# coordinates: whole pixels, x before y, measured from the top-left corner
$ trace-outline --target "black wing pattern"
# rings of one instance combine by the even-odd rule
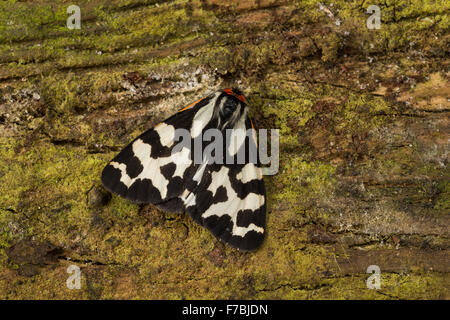
[[[187,212],[196,222],[205,227],[217,238],[240,250],[255,250],[262,244],[265,232],[265,219],[266,203],[264,182],[259,164],[250,161],[249,150],[256,150],[256,138],[246,135],[246,130],[253,127],[247,115],[247,106],[242,95],[235,89],[225,89],[215,93],[190,105],[171,117],[145,132],[123,149],[104,169],[102,175],[102,183],[110,191],[137,203],[151,203],[166,211],[175,212]],[[227,128],[236,138],[223,146],[223,152],[232,158],[233,162],[215,163],[205,158],[200,164],[194,161],[194,149],[185,147],[175,155],[184,161],[174,162],[171,156],[175,145],[176,129],[184,129],[189,131],[192,146],[196,139],[201,139],[205,131],[212,128],[218,129],[225,134]],[[237,154],[242,147],[245,153],[244,161],[237,162]],[[202,153],[208,143],[201,142]]]

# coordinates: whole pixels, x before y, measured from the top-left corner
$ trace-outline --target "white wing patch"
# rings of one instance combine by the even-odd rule
[[[261,169],[257,167],[254,163],[247,163],[242,169],[235,177],[243,183],[246,183],[251,181],[255,179],[260,179],[262,178],[262,174]]]
[[[227,167],[223,167],[217,172],[212,172],[212,181],[208,188],[215,196],[218,188],[222,186],[226,189],[228,200],[226,201],[213,204],[202,214],[202,218],[206,218],[215,215],[219,217],[223,215],[229,215],[233,223],[232,235],[237,235],[243,237],[250,231],[255,231],[260,233],[264,233],[264,228],[257,226],[252,223],[247,227],[243,227],[237,226],[237,213],[242,210],[250,210],[254,211],[262,207],[265,202],[264,196],[256,193],[249,193],[244,199],[240,199],[231,185],[229,177],[229,170]]]
[[[231,156],[233,156],[237,154],[240,148],[244,143],[245,142],[246,132],[245,121],[246,117],[243,114],[237,123],[230,136],[230,143],[228,147],[228,151]]]
[[[159,123],[154,129],[159,135],[162,146],[170,147],[174,144],[175,132],[175,128],[171,125],[169,125],[163,122]]]
[[[173,176],[182,176],[187,167],[193,162],[188,158],[189,151],[187,148],[183,148],[180,152],[174,154],[168,157],[160,157],[156,159],[151,157],[151,145],[144,143],[141,139],[137,139],[132,145],[132,149],[134,154],[139,160],[143,168],[140,174],[134,178],[129,177],[126,171],[126,164],[115,162],[111,162],[110,165],[121,171],[121,176],[120,181],[129,188],[133,183],[140,179],[150,179],[154,187],[158,188],[161,194],[161,198],[166,198],[167,194],[167,188],[169,181],[161,174],[161,167],[170,163],[175,163],[172,157],[177,157],[184,158],[186,161],[180,161],[181,163],[176,164],[176,168]]]
[[[213,115],[214,109],[214,100],[211,100],[213,101],[206,105],[202,108],[195,114],[190,132],[192,138],[195,138],[199,136],[202,132],[205,127],[211,119]]]
[[[184,146],[180,152],[173,153],[170,158],[175,165],[176,163],[176,168],[173,177],[178,177],[176,176],[182,177],[186,169],[187,168],[191,165],[193,161],[190,158],[190,150]]]

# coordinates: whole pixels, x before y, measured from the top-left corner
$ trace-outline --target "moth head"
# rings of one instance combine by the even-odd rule
[[[236,123],[242,119],[245,119],[247,112],[247,106],[245,100],[245,98],[240,90],[236,89],[230,89],[228,88],[223,90],[219,91],[218,96],[216,101],[215,116],[218,121],[218,126],[220,130],[227,129],[231,129],[235,127]]]

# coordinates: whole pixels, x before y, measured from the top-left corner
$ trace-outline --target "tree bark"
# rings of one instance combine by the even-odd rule
[[[99,0],[78,2],[81,13],[81,29],[67,29],[67,3],[54,1],[4,2],[0,6],[0,217],[0,299],[96,299],[119,298],[170,299],[449,299],[449,106],[449,6],[443,2],[409,0],[372,1],[381,11],[380,29],[368,29],[367,2],[332,1],[216,1]],[[100,185],[101,169],[133,138],[186,105],[218,89],[237,86],[247,95],[258,128],[280,129],[280,172],[265,177],[268,199],[266,240],[258,252],[242,253],[223,244],[187,216],[163,212],[150,205],[136,205],[106,192]],[[66,284],[70,264],[81,268],[81,289],[69,289]],[[380,289],[370,289],[367,284],[371,264],[380,267]]]

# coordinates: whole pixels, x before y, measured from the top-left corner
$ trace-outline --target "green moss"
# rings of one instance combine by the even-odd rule
[[[406,299],[410,300],[419,299],[444,299],[447,295],[445,288],[442,284],[447,282],[444,275],[429,273],[420,275],[381,273],[381,287],[379,290],[367,288],[366,281],[369,275],[353,275],[353,276],[324,280],[315,285],[306,284],[295,286],[286,286],[280,288],[274,292],[263,293],[259,296],[262,298],[274,297],[288,299],[340,299],[344,300],[351,299],[373,299],[377,300],[396,299]]]
[[[51,234],[51,241],[58,245],[62,244],[68,233],[72,228],[84,230],[90,219],[89,212],[85,199],[85,194],[98,179],[98,173],[105,162],[105,156],[87,154],[82,148],[75,149],[64,146],[60,147],[44,142],[33,144],[33,150],[23,150],[18,152],[10,151],[2,156],[2,166],[9,169],[0,177],[0,201],[5,208],[10,208],[15,212],[22,213],[29,219],[21,222],[30,229],[24,233],[46,238]],[[8,146],[12,150],[12,143]]]
[[[353,218],[370,207],[370,214],[378,229],[391,220],[379,214],[413,216],[403,208],[427,201],[425,214],[448,212],[448,183],[433,184],[434,177],[442,178],[445,171],[430,160],[426,164],[423,155],[430,150],[411,133],[420,122],[400,115],[405,108],[390,91],[398,85],[404,94],[403,83],[396,83],[405,76],[420,80],[441,65],[449,22],[447,5],[431,1],[375,1],[382,9],[382,30],[367,30],[367,3],[309,0],[278,6],[266,1],[250,3],[248,9],[213,7],[202,1],[177,1],[156,6],[154,1],[123,0],[119,1],[81,1],[82,30],[65,29],[67,3],[27,2],[1,2],[0,10],[0,45],[1,79],[16,90],[32,88],[40,94],[47,113],[24,124],[0,123],[5,131],[17,127],[10,138],[1,137],[0,162],[0,296],[10,299],[56,298],[233,299],[277,299],[364,298],[377,299],[446,298],[445,274],[414,268],[410,274],[382,273],[382,290],[367,290],[364,271],[344,275],[334,270],[336,265],[334,244],[311,241],[311,226],[334,230],[343,224],[353,223],[347,237],[353,238],[353,231],[361,231],[366,222]],[[133,71],[146,75],[159,73],[165,82],[148,84],[148,89],[165,96],[154,103],[165,107],[175,100],[187,99],[217,86],[237,84],[247,91],[254,114],[261,128],[280,128],[280,170],[278,175],[265,178],[268,197],[267,237],[261,249],[253,253],[242,253],[221,244],[206,230],[184,215],[166,214],[152,207],[139,206],[114,195],[105,206],[93,208],[86,204],[87,193],[93,185],[98,185],[102,168],[123,145],[142,132],[150,121],[141,112],[153,112],[153,95],[132,94],[121,86],[124,74]],[[36,266],[38,274],[30,277],[20,276],[15,265],[8,264],[4,249],[29,236],[34,242],[49,241],[64,252],[56,264]],[[172,95],[171,81],[178,81],[178,74],[195,68],[206,70],[213,86]],[[435,75],[409,92],[423,103],[434,97],[434,87],[445,88],[445,75]],[[340,210],[343,200],[337,195],[344,176],[348,180],[362,181],[366,189],[355,195],[346,192],[346,210]],[[82,266],[82,290],[70,290],[65,287],[67,265],[73,263]],[[411,183],[407,186],[380,186],[377,179],[424,176],[430,179],[431,183]],[[325,4],[341,22],[339,26],[318,6]],[[369,226],[360,240],[378,241]],[[385,89],[384,96],[377,96],[375,78]],[[446,139],[441,129],[432,139]],[[375,250],[380,246],[375,243],[364,249]],[[392,202],[399,202],[397,211],[393,209]],[[243,20],[257,22],[250,27]],[[444,248],[445,238],[438,241]]]
[[[439,188],[439,193],[437,197],[434,202],[434,209],[439,210],[439,211],[444,213],[446,211],[447,215],[450,210],[450,183],[447,179],[447,181],[443,181],[439,183],[438,190]]]
[[[366,133],[372,129],[386,123],[386,114],[392,114],[393,111],[389,103],[383,97],[375,97],[364,94],[356,94],[350,93],[342,108],[335,113],[336,130],[345,132],[347,134],[359,134]]]
[[[322,197],[327,197],[332,190],[332,187],[336,181],[335,176],[336,168],[328,164],[317,162],[312,162],[306,161],[301,157],[295,157],[288,159],[283,164],[283,168],[278,177],[276,183],[280,183],[283,187],[281,192],[277,193],[273,198],[278,201],[285,200],[295,203],[303,202],[308,203],[312,200]]]
[[[265,118],[274,118],[274,126],[280,130],[280,146],[294,146],[298,144],[297,139],[297,130],[301,130],[314,115],[312,107],[317,99],[315,93],[302,86],[296,88],[284,83],[278,85],[269,87],[263,86],[256,89],[251,101],[255,108],[261,110]]]
[[[7,264],[7,257],[4,250],[9,247],[10,247],[14,239],[14,235],[13,233],[18,231],[16,226],[14,226],[14,215],[11,209],[7,210],[4,208],[0,208],[0,266],[3,266]]]
[[[174,45],[181,42],[204,36],[207,32],[199,33],[198,30],[206,28],[216,23],[216,17],[198,8],[189,11],[184,7],[173,10],[167,10],[166,6],[158,7],[150,5],[155,1],[149,1],[147,6],[143,3],[138,3],[143,6],[136,10],[118,10],[117,3],[112,6],[106,6],[97,2],[78,3],[82,11],[82,26],[80,30],[70,30],[65,27],[65,21],[68,16],[65,12],[66,8],[65,4],[44,5],[36,4],[37,11],[24,4],[24,11],[11,9],[16,5],[5,5],[5,18],[14,28],[5,28],[3,35],[10,40],[20,41],[28,39],[41,39],[42,41],[30,48],[29,44],[1,44],[0,49],[0,61],[9,62],[7,68],[9,77],[19,77],[51,73],[56,68],[84,68],[127,63],[131,61],[144,62],[153,57],[150,50],[163,46]],[[11,39],[13,32],[19,31],[22,21],[27,21],[17,39]],[[177,3],[168,5],[176,7]],[[32,23],[28,23],[30,15]]]
[[[321,59],[326,63],[333,62],[335,62],[338,57],[338,53],[340,45],[341,42],[342,44],[342,39],[335,33],[331,33],[322,41],[321,42],[322,55]]]

